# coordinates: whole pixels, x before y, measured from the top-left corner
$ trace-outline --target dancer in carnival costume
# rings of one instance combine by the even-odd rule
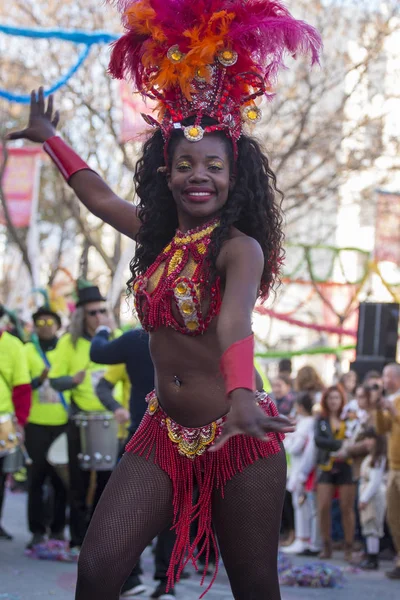
[[[126,32],[113,48],[109,72],[115,77],[131,79],[134,89],[158,101],[158,115],[145,117],[155,130],[144,146],[134,174],[140,201],[138,207],[119,199],[55,133],[58,115],[53,116],[52,99],[46,108],[42,91],[33,92],[30,121],[27,130],[10,135],[13,139],[23,137],[42,143],[79,198],[93,213],[139,243],[131,267],[136,306],[143,328],[150,332],[150,347],[155,368],[156,389],[148,398],[148,410],[101,498],[81,550],[76,600],[116,600],[124,582],[146,545],[173,520],[177,538],[169,570],[169,582],[172,587],[189,559],[195,560],[218,543],[236,600],[278,599],[277,553],[280,519],[286,480],[286,461],[281,442],[284,433],[294,430],[290,421],[276,412],[253,368],[254,341],[251,324],[252,311],[257,298],[266,298],[277,281],[282,260],[282,218],[275,196],[275,178],[258,143],[244,133],[244,123],[257,124],[262,114],[254,99],[269,94],[286,51],[291,55],[308,50],[316,63],[321,41],[316,31],[304,22],[295,20],[280,3],[266,0],[141,0],[118,2]],[[198,520],[198,536],[190,540],[190,524]],[[198,502],[191,505],[194,481],[200,490]]]

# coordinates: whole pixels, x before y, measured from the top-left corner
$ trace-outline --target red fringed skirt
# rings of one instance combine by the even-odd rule
[[[148,409],[137,431],[126,447],[126,451],[142,455],[149,459],[154,456],[154,462],[170,476],[173,486],[174,527],[177,536],[168,571],[168,583],[170,588],[179,581],[182,571],[190,560],[197,570],[197,559],[204,554],[206,559],[206,572],[211,543],[214,547],[216,558],[216,568],[210,584],[201,597],[208,592],[215,580],[218,570],[218,549],[212,526],[212,513],[211,500],[213,490],[219,489],[223,498],[225,485],[237,473],[242,471],[257,460],[279,452],[284,435],[271,433],[267,442],[258,439],[242,435],[230,438],[222,448],[216,452],[207,452],[208,448],[219,435],[226,417],[200,428],[188,428],[180,425],[167,416],[159,404],[156,394],[152,392],[147,397]],[[256,396],[258,404],[268,416],[279,416],[275,405],[265,392],[258,392]],[[198,520],[197,537],[191,542],[190,535],[191,522]],[[197,503],[193,504],[194,483],[196,483],[199,495]]]

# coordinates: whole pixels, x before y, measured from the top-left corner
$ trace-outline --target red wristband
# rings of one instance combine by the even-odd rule
[[[69,182],[69,180],[73,174],[81,170],[92,170],[59,136],[53,136],[46,141],[43,145],[43,148],[55,164],[67,182]]]
[[[254,361],[254,334],[244,339],[238,341],[231,345],[222,355],[220,365],[222,374],[225,381],[227,396],[236,389],[242,388],[255,391],[256,387]]]

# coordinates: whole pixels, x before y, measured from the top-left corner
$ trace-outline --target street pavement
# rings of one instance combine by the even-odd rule
[[[26,496],[22,494],[7,493],[3,521],[4,527],[14,535],[14,542],[0,541],[0,600],[34,600],[38,598],[61,600],[73,600],[76,577],[76,566],[72,564],[34,560],[24,555],[24,548],[29,538],[26,521]],[[390,568],[390,562],[382,563],[380,572],[367,573],[347,571],[344,586],[340,589],[319,589],[282,587],[282,600],[296,600],[300,599],[319,600],[388,600],[400,597],[400,582],[389,581],[384,575],[384,570]],[[177,586],[176,593],[178,600],[197,600],[201,592],[199,575],[191,570],[191,577]],[[222,568],[216,583],[207,595],[205,600],[233,600],[226,574]],[[147,549],[144,559],[144,574],[143,581],[148,587],[150,594],[155,585],[152,579],[152,553]],[[344,563],[340,562],[338,552],[337,559],[331,563],[344,567]],[[296,564],[303,564],[306,559],[296,558],[292,561]],[[147,594],[137,598],[148,599]],[[269,600],[265,597],[258,600]]]

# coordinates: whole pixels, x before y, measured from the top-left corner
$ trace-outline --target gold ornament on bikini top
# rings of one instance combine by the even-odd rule
[[[135,306],[143,328],[147,331],[153,331],[162,326],[171,327],[182,333],[193,335],[198,335],[204,332],[211,321],[218,312],[221,302],[219,277],[212,285],[208,285],[207,276],[208,271],[207,254],[213,231],[219,226],[219,220],[216,219],[206,225],[183,233],[178,230],[175,236],[144,275],[138,277],[134,284]],[[209,305],[207,315],[203,315],[201,303],[202,299],[202,291],[206,288],[209,294]],[[177,321],[173,314],[171,301],[173,300],[182,322]]]

